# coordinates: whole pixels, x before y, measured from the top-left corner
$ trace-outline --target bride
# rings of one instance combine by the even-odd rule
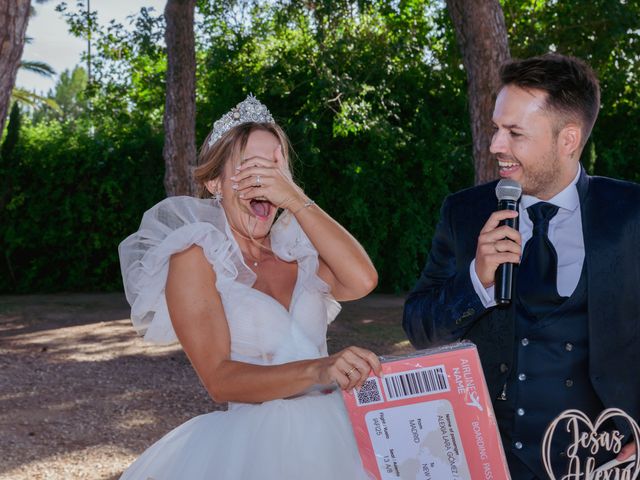
[[[371,351],[353,346],[328,356],[325,330],[341,309],[336,300],[353,300],[368,294],[377,284],[377,272],[364,250],[350,234],[304,194],[293,181],[288,164],[288,140],[265,106],[251,95],[216,122],[202,148],[195,176],[206,199],[172,196],[145,212],[139,230],[123,241],[119,248],[124,283],[134,325],[147,341],[163,343],[179,340],[208,393],[215,402],[230,402],[228,411],[201,415],[176,428],[153,445],[126,470],[121,479],[323,479],[366,479],[339,390],[360,387],[371,371],[381,374],[379,359]]]

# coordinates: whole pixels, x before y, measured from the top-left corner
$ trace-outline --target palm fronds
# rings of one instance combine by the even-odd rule
[[[55,100],[37,94],[33,92],[28,91],[21,88],[14,88],[11,95],[12,101],[18,101],[30,106],[34,107],[38,105],[45,105],[52,109],[58,113],[63,114],[61,109]]]
[[[56,74],[55,70],[48,64],[44,62],[38,61],[34,61],[22,60],[19,68],[47,77],[51,77]]]

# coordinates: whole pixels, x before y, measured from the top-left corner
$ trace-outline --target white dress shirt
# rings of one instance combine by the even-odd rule
[[[549,225],[548,236],[556,251],[558,259],[557,288],[560,296],[570,296],[577,286],[581,273],[585,255],[579,196],[576,185],[582,170],[578,167],[578,171],[573,181],[563,190],[546,202],[560,207],[557,213],[550,221]],[[533,224],[526,209],[541,200],[533,196],[523,195],[519,205],[519,230],[521,234],[523,248],[532,235]],[[493,285],[488,288],[484,288],[475,271],[475,258],[470,265],[470,273],[473,286],[485,307],[491,307],[496,305],[494,297],[495,289]]]

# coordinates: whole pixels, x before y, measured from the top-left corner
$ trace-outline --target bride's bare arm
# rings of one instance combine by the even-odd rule
[[[293,362],[275,366],[260,366],[230,360],[230,332],[220,296],[215,287],[216,275],[200,247],[194,246],[171,257],[165,293],[172,323],[179,340],[203,384],[212,398],[219,402],[231,401],[249,403],[257,403],[298,394],[313,385],[337,382],[341,388],[348,389],[358,386],[365,380],[372,368],[377,375],[381,373],[379,359],[372,352],[356,347],[350,347],[326,358]],[[357,368],[361,375],[344,375],[354,367]]]
[[[376,287],[378,279],[377,272],[366,252],[356,239],[343,227],[318,206],[305,207],[305,202],[303,198],[292,206],[292,210],[301,226],[318,252],[320,260],[319,275],[331,288],[333,296],[340,301],[354,300],[363,297],[369,293]]]

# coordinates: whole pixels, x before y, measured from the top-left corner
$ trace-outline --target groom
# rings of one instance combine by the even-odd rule
[[[593,420],[604,408],[618,407],[640,421],[640,186],[636,184],[588,175],[578,162],[598,114],[601,91],[592,69],[576,58],[549,54],[504,65],[492,120],[495,131],[490,148],[497,160],[501,177],[516,180],[524,188],[518,212],[496,211],[495,182],[464,190],[445,199],[426,266],[405,304],[403,326],[414,347],[423,348],[468,338],[478,347],[513,480],[548,479],[541,460],[541,444],[546,426],[563,410],[577,407]],[[494,300],[494,276],[499,264],[519,263],[511,306],[498,308]],[[567,439],[557,433],[551,452],[554,472],[567,472]],[[499,221],[519,215],[520,231],[501,225]],[[628,457],[636,446],[629,442],[619,457]],[[629,441],[628,427],[621,424],[607,426],[621,430]]]

